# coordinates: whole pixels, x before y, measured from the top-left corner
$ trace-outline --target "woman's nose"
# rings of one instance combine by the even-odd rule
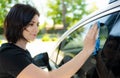
[[[39,30],[38,26],[35,26],[34,30],[37,34],[39,31]]]

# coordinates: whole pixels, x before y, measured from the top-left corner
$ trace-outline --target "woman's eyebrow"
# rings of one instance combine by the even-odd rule
[[[31,21],[30,23],[35,23],[35,21]]]
[[[37,22],[33,20],[34,21],[29,22],[32,23],[40,23],[38,22]]]

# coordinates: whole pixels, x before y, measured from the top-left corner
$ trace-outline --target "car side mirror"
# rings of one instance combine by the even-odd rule
[[[51,68],[49,64],[49,57],[47,52],[43,52],[45,53],[41,53],[37,55],[33,58],[35,62],[35,63],[37,66],[42,68],[43,67],[47,67],[49,71],[50,69],[51,71]]]

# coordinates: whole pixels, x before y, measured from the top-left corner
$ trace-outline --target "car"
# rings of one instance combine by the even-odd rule
[[[41,67],[43,66],[48,68],[48,71],[59,68],[61,66],[65,63],[69,61],[70,60],[83,49],[83,41],[85,37],[86,34],[90,28],[93,24],[99,21],[100,23],[100,45],[99,49],[101,50],[104,46],[105,43],[111,32],[113,28],[114,27],[119,25],[120,21],[120,0],[110,0],[110,3],[102,9],[99,10],[87,16],[81,20],[64,33],[58,41],[54,48],[53,47],[52,53],[49,57],[47,53],[46,52],[45,57],[47,56],[47,58],[46,58],[48,63],[43,63],[45,64],[41,65],[41,61],[40,63],[39,60],[41,60],[41,54],[37,55],[34,57],[35,61],[38,61],[37,65]],[[93,70],[92,69],[96,66],[96,62],[97,62],[94,55],[92,54],[85,63],[82,67],[72,78],[98,78],[96,77],[88,77],[89,73],[93,73],[91,74],[97,73]],[[116,28],[115,31],[119,31],[119,28]],[[44,57],[43,53],[42,56],[43,57]]]

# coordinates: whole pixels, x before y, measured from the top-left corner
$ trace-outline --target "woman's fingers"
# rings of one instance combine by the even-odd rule
[[[96,38],[96,37],[98,33],[98,28],[97,23],[95,23],[88,32],[88,36],[90,33],[90,36],[93,36],[90,38]]]
[[[95,45],[96,37],[98,33],[98,27],[96,22],[90,29],[87,34],[84,41],[84,48],[88,50],[94,50]]]

